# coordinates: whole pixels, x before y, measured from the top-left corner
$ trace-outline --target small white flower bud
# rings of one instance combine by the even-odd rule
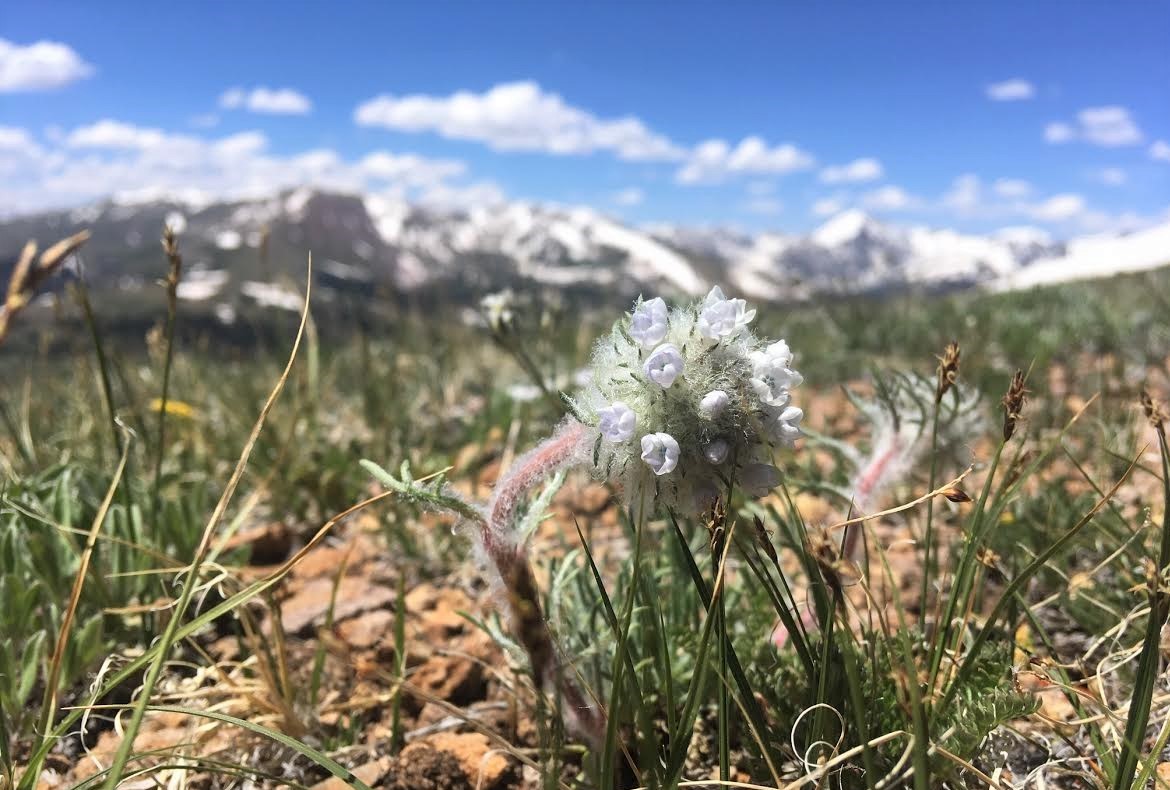
[[[728,405],[730,401],[729,396],[722,390],[713,390],[705,395],[702,399],[699,406],[699,411],[701,415],[709,419],[716,419],[724,410]]]
[[[776,467],[769,464],[753,463],[745,466],[740,473],[739,482],[745,491],[754,496],[764,496],[781,482],[780,472]]]
[[[643,370],[649,379],[664,388],[669,388],[683,371],[684,360],[678,349],[672,344],[663,344],[654,349],[643,365]]]
[[[756,310],[746,310],[746,301],[742,299],[726,299],[720,287],[715,285],[706,297],[697,324],[700,334],[711,341],[717,342],[723,338],[732,337],[754,319]]]
[[[722,439],[715,439],[704,447],[704,456],[711,464],[716,465],[722,464],[727,459],[730,449],[729,443]]]
[[[631,315],[630,336],[644,348],[652,347],[661,343],[666,337],[668,326],[668,307],[662,298],[655,298],[651,300],[639,303]]]
[[[609,442],[623,442],[631,438],[634,434],[637,422],[637,417],[634,411],[621,401],[614,401],[611,406],[598,410],[599,429],[603,437]]]
[[[641,440],[641,459],[647,463],[655,474],[661,476],[669,473],[675,469],[679,457],[680,449],[676,440],[668,434],[659,432],[643,436]]]

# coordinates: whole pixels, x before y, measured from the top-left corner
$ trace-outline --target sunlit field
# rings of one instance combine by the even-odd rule
[[[682,373],[664,385],[649,346],[663,341],[634,304],[583,301],[535,286],[504,293],[371,301],[361,312],[319,299],[319,273],[293,259],[300,310],[255,310],[229,333],[174,296],[184,275],[182,237],[167,236],[141,304],[131,310],[64,271],[71,248],[32,253],[12,274],[0,349],[0,787],[311,787],[327,780],[358,788],[958,787],[1148,787],[1169,780],[1170,694],[1164,671],[1170,547],[1165,400],[1170,393],[1170,275],[1167,270],[1002,294],[973,292],[748,304],[713,337],[704,328],[711,302],[664,296]],[[730,392],[731,423],[699,403],[707,371]],[[625,392],[638,432],[608,422],[612,391]],[[649,448],[638,437],[667,428],[682,443]],[[798,436],[758,427],[786,409]],[[767,358],[794,374],[780,382],[760,367]]]

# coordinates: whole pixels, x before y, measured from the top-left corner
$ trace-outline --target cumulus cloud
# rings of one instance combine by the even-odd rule
[[[1031,215],[1037,220],[1059,222],[1074,218],[1084,213],[1086,209],[1086,204],[1084,198],[1077,194],[1065,193],[1056,195],[1030,208]]]
[[[613,194],[611,198],[612,202],[620,206],[633,206],[643,204],[645,197],[643,190],[636,187],[630,187],[621,190]]]
[[[761,138],[753,136],[744,139],[733,148],[726,140],[716,139],[708,140],[696,145],[676,174],[676,181],[683,184],[717,183],[735,175],[778,175],[814,167],[815,161],[812,155],[789,143],[770,146]]]
[[[1022,198],[1028,196],[1032,191],[1032,187],[1029,182],[1021,179],[1001,178],[994,182],[993,189],[998,196],[1005,198]]]
[[[1155,160],[1170,162],[1170,143],[1164,140],[1157,140],[1151,146],[1149,150],[1149,156]]]
[[[219,97],[219,106],[224,109],[245,109],[253,113],[295,115],[309,114],[312,108],[312,103],[304,94],[290,88],[272,89],[262,86],[249,90],[237,87],[226,91]]]
[[[535,81],[501,83],[482,93],[462,91],[446,96],[416,94],[403,96],[381,95],[359,105],[354,114],[355,122],[361,126],[378,127],[407,132],[433,132],[450,139],[477,141],[499,151],[536,151],[558,155],[582,155],[605,150],[630,161],[675,160],[682,158],[685,152],[666,137],[651,130],[640,120],[632,116],[604,119],[569,104],[560,95],[545,91]]]
[[[811,207],[811,213],[817,216],[827,216],[834,215],[841,212],[846,207],[842,200],[835,198],[823,198],[814,202]]]
[[[25,129],[16,127],[0,126],[0,153],[7,154],[14,154],[29,157],[35,157],[40,155],[42,151],[41,147]]]
[[[901,188],[891,185],[873,191],[863,196],[862,201],[865,206],[871,210],[892,212],[911,209],[919,206],[921,202]]]
[[[68,45],[58,42],[43,40],[27,45],[19,45],[0,37],[0,92],[42,91],[57,88],[90,76],[95,69]]]
[[[994,101],[1012,101],[1027,100],[1034,97],[1035,91],[1033,84],[1025,79],[1015,78],[990,84],[985,87],[985,92],[988,98]]]
[[[144,149],[158,146],[168,138],[160,129],[144,128],[110,119],[103,119],[93,124],[76,128],[66,137],[66,145],[75,148]]]
[[[287,156],[271,153],[266,135],[254,130],[213,139],[143,127],[108,119],[69,131],[58,145],[45,150],[25,131],[0,126],[0,170],[5,174],[0,191],[0,204],[8,211],[26,211],[74,205],[111,196],[124,201],[175,199],[196,203],[224,200],[266,198],[284,189],[305,185],[341,191],[399,195],[435,204],[467,205],[476,200],[499,201],[503,193],[491,183],[466,184],[460,181],[466,174],[465,163],[447,159],[431,159],[414,154],[376,151],[356,160],[347,160],[331,149],[314,149]],[[16,150],[26,151],[19,167],[13,164]]]
[[[1132,117],[1128,109],[1121,106],[1111,105],[1083,109],[1078,113],[1075,124],[1060,122],[1049,123],[1045,128],[1044,137],[1048,143],[1063,143],[1077,140],[1101,147],[1116,147],[1140,144],[1144,140],[1144,135]]]
[[[821,171],[820,178],[822,182],[831,184],[840,183],[863,182],[874,180],[881,178],[884,172],[882,164],[874,158],[860,158],[846,164],[827,167]]]
[[[1045,141],[1050,143],[1057,144],[1071,141],[1076,135],[1076,131],[1069,124],[1061,122],[1053,122],[1046,125],[1044,132]]]

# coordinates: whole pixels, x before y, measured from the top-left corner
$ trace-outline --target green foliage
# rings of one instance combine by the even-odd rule
[[[552,766],[577,765],[582,786],[616,787],[632,776],[649,785],[699,773],[692,752],[710,740],[709,769],[723,758],[764,784],[804,771],[803,752],[824,738],[826,758],[857,748],[848,770],[829,769],[833,786],[868,787],[897,768],[893,786],[913,783],[902,757],[911,733],[921,732],[958,758],[989,768],[986,736],[1035,708],[1013,685],[1013,634],[1020,623],[1056,610],[1068,629],[1097,638],[1147,604],[1145,567],[1158,536],[1141,520],[1152,501],[1122,502],[1107,494],[1129,468],[1142,428],[1121,373],[1162,359],[1170,342],[1162,299],[1170,274],[1157,272],[1096,284],[1076,284],[1024,294],[958,294],[875,303],[841,299],[760,313],[761,332],[790,341],[810,386],[823,391],[873,368],[900,382],[931,374],[934,355],[953,337],[964,345],[960,388],[994,404],[1011,369],[1033,365],[1036,398],[975,505],[935,504],[939,543],[965,575],[928,579],[936,610],[955,612],[953,627],[927,629],[855,618],[832,586],[832,571],[809,548],[821,524],[805,524],[792,503],[801,494],[845,491],[853,460],[830,419],[815,450],[785,457],[786,489],[765,508],[733,497],[725,525],[730,541],[724,587],[714,593],[719,564],[707,521],[662,513],[627,514],[628,553],[600,552],[588,525],[542,561],[552,581],[544,602],[561,649],[612,717],[607,741],[581,758],[552,710],[540,738],[553,783]],[[191,407],[191,415],[166,414],[165,446],[155,447],[158,416],[149,403],[161,389],[161,358],[122,340],[109,343],[102,377],[91,349],[78,347],[47,358],[3,356],[0,406],[0,762],[22,761],[37,748],[37,707],[86,536],[114,469],[106,402],[140,437],[99,538],[60,671],[60,691],[81,692],[105,657],[139,648],[148,652],[102,682],[104,692],[146,668],[164,620],[142,606],[173,595],[260,405],[276,377],[287,336],[272,331],[253,354],[194,343],[174,354],[168,398]],[[418,529],[420,509],[452,510],[475,522],[481,513],[458,495],[502,447],[522,449],[560,420],[564,405],[554,398],[514,401],[506,386],[544,372],[557,389],[587,355],[596,325],[613,321],[609,310],[572,327],[540,326],[522,314],[502,351],[491,352],[482,331],[403,314],[383,333],[322,326],[314,370],[294,370],[286,402],[276,405],[258,442],[236,504],[224,516],[225,531],[279,519],[300,535],[367,494],[370,475],[399,494],[381,514],[389,552],[400,556],[403,584],[464,562],[466,547],[447,530]],[[345,777],[331,749],[356,740],[359,718],[295,738],[252,726]],[[1081,422],[1064,432],[1070,412],[1060,398],[1046,397],[1046,372],[1058,362],[1078,395],[1105,392]],[[259,586],[187,615],[175,633],[186,640],[217,618],[230,619]],[[1114,701],[1151,676],[1157,648],[1148,634],[1142,662],[1110,676]],[[997,429],[951,438],[986,472]],[[1147,767],[1140,740],[1154,730],[1137,708],[1123,770]],[[522,534],[534,532],[563,479],[558,477],[522,512]],[[946,755],[921,749],[931,776],[974,782]],[[1120,755],[1116,739],[1079,740],[1108,772]],[[916,496],[928,489],[929,464],[922,461],[898,490]],[[887,516],[882,523],[918,533],[924,508]],[[396,617],[394,677],[407,675],[405,633]],[[803,633],[796,603],[812,597],[817,622]],[[781,621],[792,631],[789,646],[778,650],[769,637]],[[401,690],[395,691],[393,739],[403,738]],[[213,559],[229,571],[246,557],[229,552]],[[511,635],[492,617],[484,626],[507,645]],[[1165,472],[1140,466],[1131,475],[1147,483]],[[97,319],[112,336],[107,306],[95,299]],[[160,459],[158,510],[153,514],[154,465]],[[1123,647],[1152,619],[1136,617]],[[394,474],[362,458],[395,459]],[[939,452],[939,481],[956,472]],[[50,738],[76,719],[62,711]],[[861,752],[862,744],[894,733],[901,735]],[[446,471],[416,481],[412,469]],[[1014,595],[996,609],[1005,588]]]

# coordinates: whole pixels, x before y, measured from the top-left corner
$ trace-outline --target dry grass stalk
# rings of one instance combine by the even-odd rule
[[[32,301],[42,283],[59,270],[67,259],[89,239],[91,233],[85,230],[60,241],[45,250],[35,264],[37,245],[35,241],[29,241],[23,249],[10,279],[4,303],[0,307],[0,344],[6,339],[14,317]]]

